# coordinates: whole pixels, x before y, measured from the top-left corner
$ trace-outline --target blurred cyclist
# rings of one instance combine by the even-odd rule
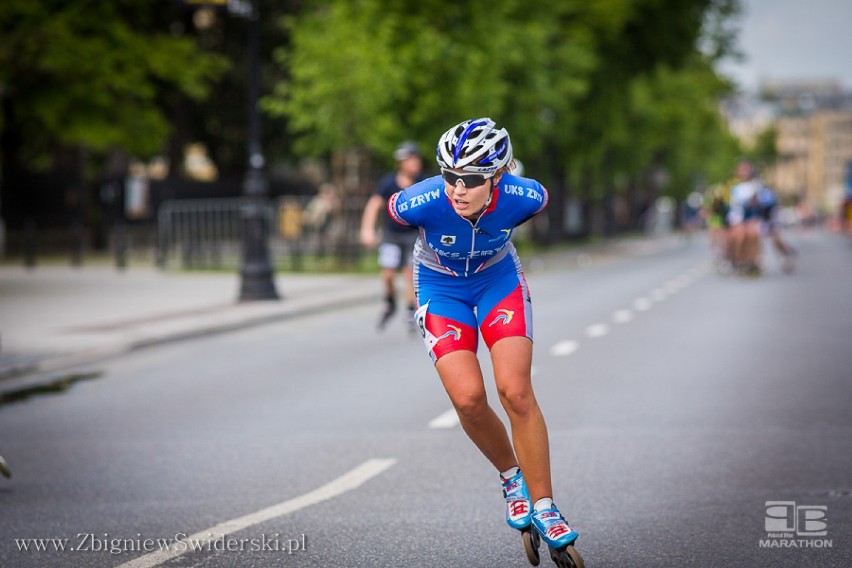
[[[780,232],[777,216],[778,204],[778,199],[775,191],[765,185],[761,185],[757,195],[758,200],[762,208],[762,216],[765,230],[774,248],[782,256],[782,270],[787,273],[792,272],[795,268],[794,256],[798,253],[787,243],[783,239]]]
[[[729,244],[729,226],[728,219],[729,207],[726,188],[720,185],[712,188],[705,194],[704,213],[709,235],[710,244],[717,270],[724,274],[730,273],[732,266],[731,248]]]
[[[408,321],[412,322],[416,302],[412,276],[411,256],[414,244],[417,238],[417,231],[409,227],[404,227],[392,221],[383,211],[387,202],[391,195],[414,184],[422,179],[422,159],[417,147],[413,142],[403,142],[394,153],[397,166],[395,172],[389,173],[380,179],[374,193],[368,201],[363,212],[360,231],[360,242],[367,247],[374,247],[378,244],[378,259],[385,296],[384,306],[381,313],[378,326],[381,331],[387,325],[397,309],[397,296],[395,283],[396,273],[401,272],[404,279],[405,295],[408,311]],[[376,228],[381,213],[383,221],[382,242],[379,244]]]
[[[762,185],[757,177],[754,166],[749,162],[744,160],[738,163],[736,170],[737,182],[730,190],[730,209],[728,213],[729,231],[733,253],[734,269],[743,274],[753,276],[759,276],[762,272],[760,260],[760,239],[763,216],[762,206],[759,201],[758,193]]]

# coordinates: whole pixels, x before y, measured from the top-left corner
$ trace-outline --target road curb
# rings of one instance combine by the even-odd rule
[[[159,324],[131,339],[115,341],[104,345],[55,355],[49,355],[0,372],[0,398],[7,393],[56,381],[57,377],[83,365],[88,365],[146,348],[264,325],[355,306],[363,302],[378,301],[381,295],[377,287],[368,291],[360,289],[351,292],[336,290],[331,294],[320,294],[289,303],[286,298],[255,314],[245,313],[260,303],[237,304],[207,314],[208,323],[199,325],[198,318],[188,317],[173,330],[166,330]],[[570,266],[583,269],[603,261],[646,254],[648,246],[656,250],[681,242],[678,238],[658,238],[609,242],[598,245],[579,247],[569,251],[547,251],[526,257],[525,264],[528,273],[546,271],[558,266]],[[227,318],[229,312],[237,315]]]
[[[358,306],[363,303],[376,300],[380,295],[374,291],[359,291],[351,293],[338,293],[331,299],[325,297],[302,301],[298,304],[283,304],[280,308],[269,313],[250,315],[232,320],[198,326],[187,325],[186,329],[163,333],[154,333],[148,336],[107,346],[89,349],[48,357],[21,367],[17,367],[5,372],[0,371],[0,398],[9,393],[55,381],[57,376],[67,373],[77,367],[92,364],[146,348],[255,327]]]

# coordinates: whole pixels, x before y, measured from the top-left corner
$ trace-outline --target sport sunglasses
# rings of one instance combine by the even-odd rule
[[[460,180],[465,188],[479,187],[485,184],[487,180],[493,177],[493,175],[475,174],[459,174],[449,170],[441,170],[441,174],[444,181],[454,187]]]

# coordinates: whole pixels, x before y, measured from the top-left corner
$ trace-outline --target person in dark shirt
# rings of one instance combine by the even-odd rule
[[[404,142],[395,150],[394,155],[397,165],[395,172],[387,173],[378,183],[375,191],[366,204],[362,217],[360,236],[361,244],[370,247],[378,247],[378,256],[385,299],[378,326],[380,330],[384,329],[397,310],[396,274],[401,273],[404,279],[405,295],[409,325],[409,331],[414,331],[414,314],[416,302],[412,274],[412,251],[418,235],[418,231],[409,227],[404,227],[392,221],[386,212],[386,204],[391,195],[409,187],[422,179],[422,158],[416,144],[412,142]],[[377,224],[381,218],[382,222],[381,242],[377,233]]]

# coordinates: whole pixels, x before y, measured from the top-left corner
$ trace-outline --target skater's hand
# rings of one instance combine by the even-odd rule
[[[378,244],[378,240],[377,235],[375,230],[367,229],[363,229],[360,233],[360,243],[365,246],[371,248],[375,248]]]

